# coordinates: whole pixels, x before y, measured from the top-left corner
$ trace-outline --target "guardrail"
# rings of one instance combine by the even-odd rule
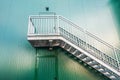
[[[60,35],[62,36],[73,43],[74,44],[83,49],[87,51],[92,55],[101,60],[105,63],[109,65],[115,69],[119,71],[120,71],[120,50],[116,48],[104,41],[87,31],[86,31],[78,26],[78,25],[75,24],[71,21],[61,16],[57,15],[34,15],[29,17],[28,30],[28,36],[29,34],[46,35]]]

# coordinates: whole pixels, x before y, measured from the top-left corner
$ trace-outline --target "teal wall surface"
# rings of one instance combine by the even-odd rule
[[[39,67],[37,73],[37,77],[36,74],[35,68],[36,60],[36,56],[35,58],[36,53],[36,49],[35,49],[31,46],[27,40],[28,19],[29,14],[30,15],[35,15],[40,13],[38,12],[45,12],[45,8],[47,5],[50,9],[50,12],[54,12],[67,18],[79,25],[81,27],[95,34],[104,40],[114,45],[114,46],[118,46],[118,36],[117,32],[116,27],[112,18],[110,8],[109,10],[108,0],[57,0],[1,0],[0,3],[0,80],[32,80],[36,79],[41,80],[54,80],[56,74],[59,79],[60,80],[107,80],[107,78],[102,75],[94,70],[90,69],[90,68],[83,65],[70,58],[66,53],[66,52],[60,49],[54,49],[51,52],[47,49],[38,49],[39,54],[43,53],[43,55],[49,54],[53,54],[53,55],[57,54],[58,59],[56,64],[56,57],[48,58],[50,57],[40,58],[39,61]],[[57,63],[58,68],[57,66],[58,73],[56,73],[55,67]]]
[[[110,0],[111,10],[112,8],[114,18],[116,22],[118,32],[120,32],[120,4],[120,0]],[[120,33],[119,34],[119,40],[120,38]]]

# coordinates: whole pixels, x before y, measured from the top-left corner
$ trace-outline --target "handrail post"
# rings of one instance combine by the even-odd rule
[[[55,16],[57,17],[57,34],[59,35],[60,34],[59,27],[59,15]]]
[[[28,27],[28,34],[32,34],[30,33],[34,34],[36,31],[36,29],[31,19],[31,16],[29,16]]]
[[[30,32],[30,25],[31,27],[30,21],[30,17],[29,15],[28,26],[28,35]]]
[[[52,13],[54,14],[54,28],[56,34],[57,32],[57,20],[56,13]]]

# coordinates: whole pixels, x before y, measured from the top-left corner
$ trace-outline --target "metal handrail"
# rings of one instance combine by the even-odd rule
[[[79,47],[85,50],[91,54],[92,55],[96,57],[101,60],[107,64],[111,66],[117,70],[119,70],[119,66],[117,62],[118,61],[113,58],[107,55],[101,51],[90,45],[85,42],[79,38],[75,36],[67,31],[61,28],[60,29],[60,35],[61,35],[68,40]],[[93,51],[89,51],[86,49],[86,45],[88,45],[90,49],[95,50]],[[74,36],[71,38],[67,37],[69,36]],[[69,34],[69,35],[68,36],[68,34]],[[75,38],[76,38],[76,39],[75,40]],[[79,45],[79,43],[80,43],[80,44]],[[86,44],[85,45],[85,43],[86,43]],[[120,64],[120,63],[119,62],[119,64]]]
[[[77,25],[75,24],[71,21],[67,19],[62,16],[58,15],[33,15],[29,17],[29,27],[28,34],[39,34],[37,35],[42,34],[46,35],[53,34],[51,35],[57,34],[63,36],[65,38],[66,38],[73,43],[79,47],[82,48],[90,53],[97,58],[101,60],[105,63],[109,65],[119,71],[120,71],[120,58],[118,57],[120,54],[120,49],[116,48],[113,46],[104,41],[87,31],[86,31]]]

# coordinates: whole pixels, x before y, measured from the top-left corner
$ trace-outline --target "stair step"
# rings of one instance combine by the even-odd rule
[[[99,69],[101,69],[100,65],[93,65],[92,67],[98,70]]]
[[[93,65],[97,65],[99,64],[95,61],[91,61],[86,64],[88,64],[92,66]]]
[[[110,76],[110,73],[108,72],[106,72],[102,74],[105,74],[103,75]]]
[[[77,56],[81,54],[82,53],[78,51],[74,54],[77,58]]]
[[[100,72],[104,72],[104,70],[105,69],[101,68],[97,70]]]
[[[83,59],[82,60],[82,61],[87,62],[93,61],[92,60],[92,59],[88,57],[87,57]]]
[[[69,52],[70,51],[72,47],[71,46],[67,49],[65,49]]]
[[[68,44],[66,44],[64,48],[64,49],[68,50],[66,49],[69,49],[70,45]]]
[[[73,56],[78,50],[74,50],[76,51],[72,52]]]
[[[102,68],[98,69],[98,71],[105,71],[103,70],[105,69]]]
[[[81,54],[77,56],[78,58],[83,59],[87,57],[86,55],[82,54]]]
[[[72,53],[76,50],[76,49],[72,47],[69,52]]]
[[[112,75],[113,76],[108,77],[113,80],[117,78],[116,77]]]

